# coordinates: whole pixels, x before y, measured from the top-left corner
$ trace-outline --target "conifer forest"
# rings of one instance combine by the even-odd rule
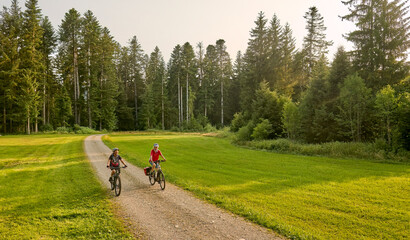
[[[243,140],[287,138],[308,143],[320,143],[336,141],[351,142],[366,142],[383,141],[393,149],[410,149],[410,84],[408,54],[409,43],[409,5],[407,0],[345,0],[341,1],[349,11],[341,20],[353,22],[356,30],[343,34],[354,48],[348,51],[341,45],[334,56],[327,56],[328,48],[334,44],[326,38],[326,21],[315,6],[307,8],[304,16],[307,33],[301,48],[297,48],[291,26],[281,21],[276,15],[267,16],[262,12],[256,13],[253,28],[249,30],[247,50],[231,57],[226,50],[230,44],[223,39],[215,39],[214,44],[206,46],[202,43],[182,42],[173,48],[170,59],[164,59],[159,45],[150,52],[144,52],[137,36],[130,32],[128,44],[121,46],[107,28],[102,26],[91,10],[81,13],[74,8],[66,12],[57,28],[53,27],[48,17],[43,15],[37,0],[26,0],[24,10],[17,0],[11,0],[9,6],[3,8],[0,13],[0,134],[29,134],[82,126],[96,130],[129,131],[153,129],[179,131],[203,131],[228,127]]]

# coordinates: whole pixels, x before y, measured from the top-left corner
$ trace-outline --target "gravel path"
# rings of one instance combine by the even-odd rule
[[[255,240],[272,239],[284,239],[271,231],[256,225],[217,207],[196,198],[190,193],[168,183],[164,191],[161,190],[158,183],[153,186],[149,185],[148,177],[144,175],[143,170],[132,165],[125,160],[129,167],[121,171],[122,191],[120,197],[114,197],[114,193],[112,193],[114,205],[118,207],[117,211],[129,228],[137,238],[148,239],[168,239],[172,240],[183,239],[237,239]],[[106,163],[111,151],[101,140],[102,135],[93,135],[86,138],[84,144],[85,151],[99,179],[108,190],[109,184],[108,180],[110,172],[106,167]]]

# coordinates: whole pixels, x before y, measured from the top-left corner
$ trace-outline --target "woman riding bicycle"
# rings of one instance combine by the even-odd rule
[[[150,155],[149,162],[150,163],[152,167],[151,172],[155,171],[159,166],[159,156],[160,156],[166,161],[165,157],[164,157],[159,149],[159,144],[155,143],[152,150],[151,151]]]
[[[119,150],[118,148],[114,148],[113,151],[113,152],[110,156],[107,163],[107,168],[110,168],[112,170],[111,173],[111,177],[109,179],[110,182],[112,179],[112,177],[115,173],[114,167],[119,167],[120,161],[121,161],[124,166],[124,167],[128,167],[127,166],[124,162],[120,155],[118,154]]]

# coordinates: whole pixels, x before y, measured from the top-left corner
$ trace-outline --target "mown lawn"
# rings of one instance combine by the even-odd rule
[[[235,147],[226,139],[184,134],[157,135],[144,133],[131,135],[117,134],[104,137],[104,141],[111,147],[120,147],[120,153],[126,160],[139,166],[148,166],[149,153],[153,143],[157,142],[168,161],[162,164],[167,179],[193,192],[198,196],[291,238],[300,239],[407,239],[410,234],[409,224],[410,220],[410,166],[405,164],[390,164],[354,159],[340,159],[279,154]]]
[[[83,152],[83,141],[86,136],[70,135],[38,135],[34,136],[0,136],[0,143],[0,200],[0,239],[126,239],[131,237],[114,217],[112,213],[113,207],[107,198],[107,194],[95,177],[90,165]]]

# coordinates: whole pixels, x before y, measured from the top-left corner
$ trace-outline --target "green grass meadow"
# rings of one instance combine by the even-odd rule
[[[108,196],[96,178],[90,164],[86,159],[83,149],[83,141],[86,136],[72,135],[35,135],[31,136],[0,136],[0,149],[2,153],[0,157],[0,239],[125,239],[132,238],[122,225],[113,215],[114,206],[108,201]]]
[[[162,164],[167,179],[207,200],[257,223],[272,229],[288,237],[296,239],[407,239],[410,234],[410,166],[406,164],[396,164],[380,163],[369,160],[343,159],[279,154],[236,147],[226,139],[188,134],[161,134],[140,133],[136,134],[116,134],[105,136],[104,140],[109,147],[120,147],[120,154],[128,161],[141,167],[148,166],[149,153],[153,144],[157,142],[168,161]]]

